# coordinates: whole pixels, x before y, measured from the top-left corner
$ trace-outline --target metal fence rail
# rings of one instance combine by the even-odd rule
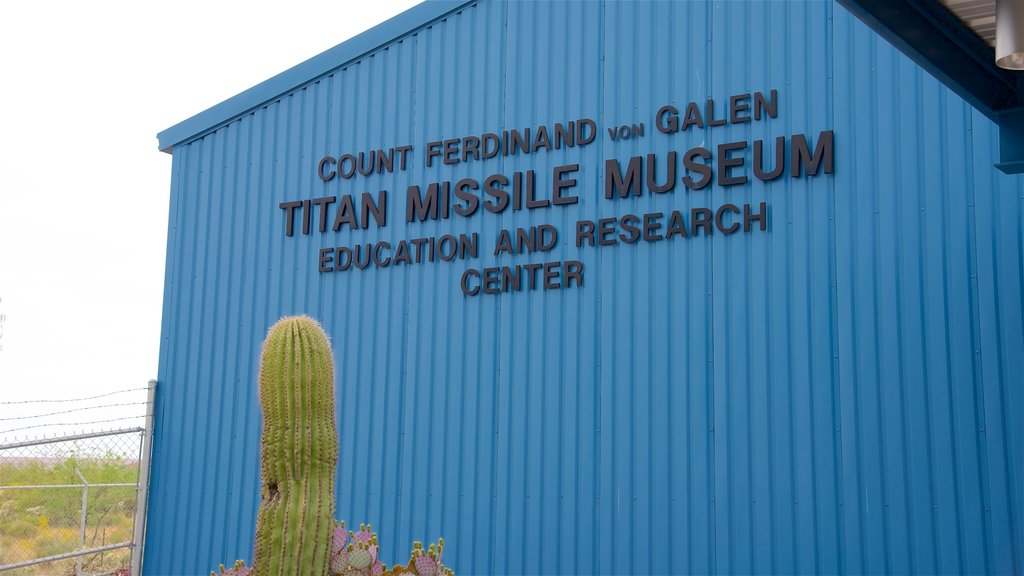
[[[155,381],[150,381],[146,426],[0,444],[0,571],[6,576],[33,576],[45,574],[115,574],[119,575],[138,574],[141,568],[141,552],[144,539],[146,500]]]

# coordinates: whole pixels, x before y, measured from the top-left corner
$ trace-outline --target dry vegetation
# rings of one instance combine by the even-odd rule
[[[0,486],[79,484],[76,467],[90,484],[117,483],[133,483],[125,487],[89,487],[84,546],[88,548],[131,541],[136,503],[136,482],[138,471],[136,463],[112,456],[105,458],[68,458],[57,461],[42,459],[25,459],[15,462],[0,461]],[[81,488],[32,488],[28,489],[0,489],[0,565],[74,551],[79,548],[82,495]],[[110,573],[130,563],[130,551],[126,548],[82,558],[83,574]],[[75,574],[76,559],[70,559],[5,572],[3,576],[56,575]]]

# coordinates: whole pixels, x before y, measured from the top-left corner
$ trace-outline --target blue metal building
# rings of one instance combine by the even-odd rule
[[[1000,172],[1000,127],[841,6],[830,2],[535,3],[483,0],[422,5],[160,134],[160,148],[174,155],[153,468],[144,567],[146,574],[201,574],[220,563],[250,557],[259,493],[259,412],[255,384],[260,342],[281,315],[306,313],[319,319],[334,343],[341,452],[336,485],[339,519],[374,524],[388,564],[405,561],[412,540],[447,539],[447,563],[461,574],[866,573],[1021,573],[1024,568],[1024,178]]]

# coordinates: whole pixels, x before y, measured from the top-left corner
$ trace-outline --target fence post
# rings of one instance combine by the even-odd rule
[[[150,380],[148,384],[146,421],[143,433],[143,444],[138,481],[138,494],[132,542],[131,567],[131,576],[140,576],[141,572],[144,547],[148,505],[148,494],[154,425],[155,404],[157,380]]]
[[[76,466],[75,471],[83,486],[82,491],[82,502],[80,520],[80,539],[79,550],[85,550],[84,544],[86,533],[87,507],[88,489],[89,485],[87,481]],[[81,576],[82,570],[82,556],[78,556],[76,562],[76,576]]]

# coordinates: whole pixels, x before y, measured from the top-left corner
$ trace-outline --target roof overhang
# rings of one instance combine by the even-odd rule
[[[953,12],[937,0],[836,0],[842,5],[1000,127],[1000,162],[995,166],[1007,174],[1024,173],[1024,72],[1005,70],[996,66],[994,49]]]

